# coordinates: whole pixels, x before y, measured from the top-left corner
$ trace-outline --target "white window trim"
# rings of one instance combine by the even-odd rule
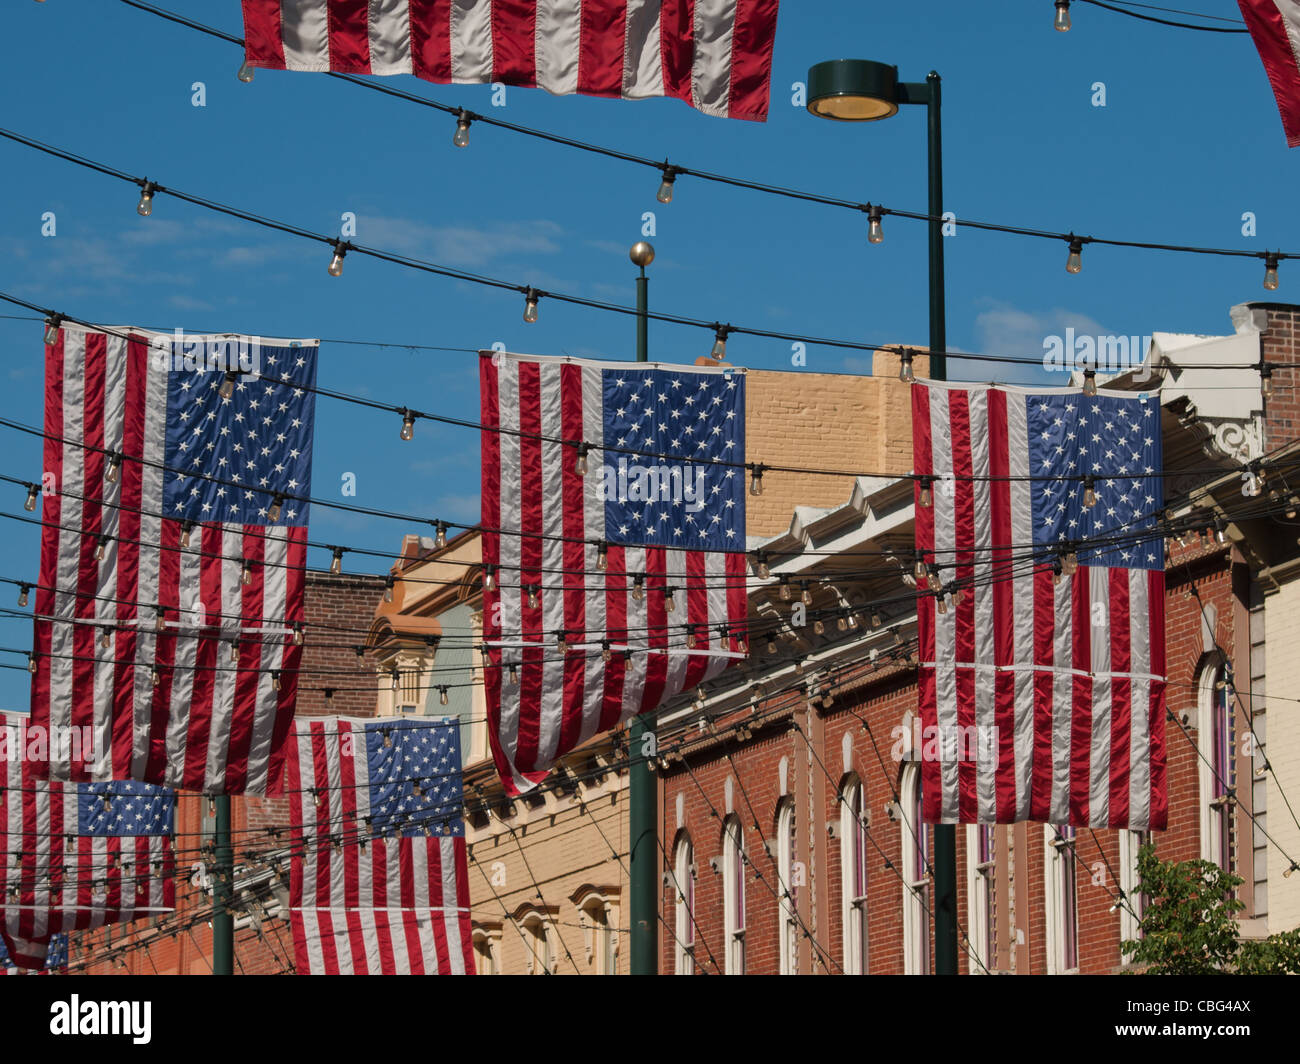
[[[987,864],[981,864],[979,854],[980,833],[984,825],[968,824],[966,843],[966,871],[967,889],[969,970],[970,974],[985,974],[994,970],[995,958],[983,956],[988,936],[991,915],[988,900],[988,887],[996,870],[996,857],[991,858]]]
[[[1120,919],[1120,941],[1140,939],[1139,919],[1142,914],[1142,898],[1140,890],[1140,879],[1137,868],[1138,855],[1142,845],[1144,832],[1120,830],[1118,834],[1118,849],[1120,888],[1124,894],[1124,900],[1119,909]],[[1122,953],[1121,960],[1123,964],[1131,964],[1131,955]]]
[[[695,929],[692,911],[686,900],[688,888],[694,887],[695,872],[693,842],[688,834],[683,834],[676,845],[673,869],[673,888],[675,899],[675,975],[692,975],[695,971]]]
[[[901,781],[900,796],[903,807],[900,811],[901,861],[904,883],[902,887],[903,899],[904,971],[907,975],[926,974],[929,967],[929,935],[927,906],[917,890],[924,896],[929,880],[913,881],[910,876],[918,858],[918,835],[927,829],[923,822],[911,823],[914,818],[911,811],[919,805],[915,799],[920,787],[920,769],[916,764],[904,765]]]
[[[783,975],[798,974],[799,947],[797,911],[793,902],[786,896],[787,892],[793,893],[794,850],[792,837],[794,830],[795,805],[792,799],[786,798],[778,805],[777,826],[778,883],[780,892],[778,925],[779,973]]]
[[[618,900],[607,896],[599,891],[590,891],[581,897],[577,903],[584,936],[587,959],[595,975],[617,975],[619,945],[618,941],[619,913]]]
[[[544,914],[535,910],[525,915],[519,923],[524,932],[526,947],[525,963],[530,975],[554,974],[556,969],[556,957],[555,938],[550,919]],[[534,943],[540,939],[545,944],[545,957],[539,956]]]
[[[854,862],[857,833],[864,830],[852,811],[854,791],[859,795],[858,808],[865,810],[865,794],[862,783],[856,776],[852,776],[841,789],[840,816],[840,854],[842,946],[845,974],[867,974],[869,958],[866,941],[867,931],[867,905],[865,897],[859,905],[851,890],[856,884],[857,877]]]
[[[1225,665],[1221,657],[1216,654],[1202,668],[1198,684],[1197,745],[1201,755],[1197,758],[1199,788],[1200,854],[1202,859],[1227,868],[1222,858],[1216,825],[1215,806],[1220,787],[1212,767],[1214,757],[1213,742],[1214,737],[1215,683],[1220,676],[1225,675]],[[1236,751],[1229,744],[1229,778],[1224,784],[1231,783],[1231,763]],[[1228,726],[1231,734],[1233,707],[1230,701],[1228,707]],[[1232,817],[1233,806],[1229,804],[1225,815]]]
[[[481,971],[476,964],[476,974],[486,974],[497,975],[501,974],[500,951],[499,946],[501,935],[501,928],[475,927],[472,932],[472,939],[476,960],[482,952],[486,952],[492,966],[492,971],[488,973]],[[480,944],[487,947],[480,952]]]
[[[1062,908],[1061,903],[1068,846],[1057,844],[1056,833],[1052,825],[1044,825],[1044,877],[1047,975],[1078,974],[1078,968],[1063,968],[1063,956],[1065,946]],[[1075,930],[1076,958],[1079,952],[1077,877],[1076,879]]]
[[[738,818],[729,817],[724,822],[723,845],[724,926],[725,930],[724,953],[724,964],[725,974],[745,974],[745,937],[746,929],[737,918],[736,896],[738,886],[744,883],[743,877],[746,871],[742,857],[744,842],[743,827]]]

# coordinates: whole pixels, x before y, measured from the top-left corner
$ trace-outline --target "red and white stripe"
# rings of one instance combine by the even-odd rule
[[[1031,566],[1023,559],[1033,541],[1031,483],[1023,479],[1030,474],[1025,393],[1004,389],[917,384],[912,388],[915,473],[935,477],[931,507],[915,506],[916,548],[945,567],[944,580],[958,580],[967,589],[964,599],[939,615],[933,593],[918,593],[919,679],[923,736],[938,738],[939,759],[922,756],[923,811],[926,822],[1001,823],[1028,820],[1079,826],[1164,829],[1167,817],[1164,735],[1165,690],[1163,571],[1082,565],[1055,585],[1050,562]],[[991,757],[977,758],[980,734],[996,740]],[[966,748],[943,750],[946,736],[975,738]]]
[[[0,903],[3,907],[2,934],[11,959],[19,968],[43,968],[50,938],[60,932],[93,928],[171,912],[174,908],[174,866],[171,836],[89,837],[79,836],[78,785],[35,780],[25,753],[38,754],[43,747],[28,729],[25,717],[0,715],[4,756],[0,757],[0,817],[4,842],[0,860]]]
[[[630,99],[673,96],[712,116],[766,120],[778,0],[243,0],[247,62],[254,67],[383,75],[411,74],[436,83],[491,83],[542,88],[554,94],[579,94]]]
[[[604,428],[601,372],[612,364],[484,352],[481,363],[483,562],[496,568],[497,588],[484,591],[484,634],[490,665],[484,672],[490,735],[496,767],[507,790],[516,794],[541,782],[556,759],[599,733],[606,731],[719,674],[742,652],[747,633],[746,554],[609,545],[606,571],[597,570],[598,541],[607,540],[604,502],[598,495]],[[575,472],[575,446],[560,441],[585,441],[594,449],[587,477]],[[663,592],[668,586],[679,590],[670,626]],[[697,651],[685,649],[681,627],[696,626]],[[644,597],[632,597],[633,574],[646,573]],[[714,368],[673,366],[681,374],[724,372]],[[573,650],[561,656],[556,637],[561,631]],[[528,606],[527,586],[539,587],[537,607]],[[601,653],[607,639],[615,655],[607,665]],[[509,680],[509,663],[517,663],[518,683]]]
[[[290,735],[284,784],[290,796],[294,834],[303,837],[302,852],[292,860],[290,903],[296,970],[301,974],[474,974],[466,843],[463,837],[371,838],[368,825],[370,785],[364,728],[376,722],[335,718],[296,720]]]
[[[1239,0],[1239,5],[1264,66],[1276,99],[1289,147],[1300,147],[1300,0]]]
[[[209,523],[194,528],[189,548],[181,547],[181,522],[162,518],[168,370],[151,358],[150,333],[121,329],[117,335],[65,325],[54,345],[46,345],[45,471],[55,482],[44,496],[40,584],[36,592],[35,656],[31,706],[33,724],[93,729],[98,757],[58,758],[36,770],[62,781],[131,779],[209,793],[264,794],[292,715],[301,653],[288,632],[303,616],[306,528]],[[107,482],[105,450],[125,454],[117,481]],[[93,557],[101,532],[112,536],[102,562]],[[168,628],[155,634],[156,608],[167,607]],[[103,625],[116,628],[109,649],[98,645]],[[251,584],[240,582],[245,557],[253,562]],[[239,664],[230,660],[230,643],[240,638]],[[271,670],[282,671],[281,691],[275,692]],[[151,684],[155,664],[162,682]]]

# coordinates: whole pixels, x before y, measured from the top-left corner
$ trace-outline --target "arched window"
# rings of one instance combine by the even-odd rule
[[[1230,675],[1221,659],[1215,658],[1202,671],[1199,685],[1198,740],[1199,749],[1201,850],[1202,859],[1215,863],[1228,872],[1235,871],[1233,820],[1234,803],[1231,794],[1236,782],[1234,748],[1235,744],[1233,702]]]
[[[1119,834],[1119,864],[1120,888],[1123,892],[1124,898],[1119,910],[1120,916],[1120,942],[1141,938],[1139,925],[1148,901],[1147,896],[1141,893],[1137,864],[1139,851],[1150,839],[1150,832],[1121,830]],[[1122,963],[1129,963],[1130,955],[1122,954]]]
[[[904,927],[904,974],[930,974],[930,933],[929,828],[921,820],[921,786],[919,766],[912,764],[905,766],[902,777],[900,829],[902,842],[902,872],[905,878],[903,905]]]
[[[742,825],[737,817],[729,816],[724,823],[723,838],[723,887],[724,891],[725,959],[724,965],[726,974],[745,974],[746,886],[747,872]]]
[[[673,882],[675,902],[675,973],[679,975],[695,974],[695,871],[693,846],[689,834],[682,832],[675,847]]]
[[[967,891],[969,920],[968,937],[970,974],[981,974],[993,970],[996,960],[996,907],[995,903],[996,875],[995,824],[969,824],[967,828]]]
[[[549,922],[542,913],[534,910],[527,913],[521,920],[521,928],[527,952],[527,967],[529,975],[543,975],[554,974],[555,969]]]
[[[780,898],[778,927],[779,943],[779,971],[781,975],[797,974],[799,955],[799,928],[797,914],[798,892],[794,877],[796,844],[795,829],[795,807],[792,799],[786,798],[778,804],[777,821],[777,857]]]
[[[1056,826],[1046,825],[1045,830],[1045,848],[1044,881],[1046,900],[1047,971],[1049,975],[1077,972],[1079,966],[1078,953],[1078,928],[1077,859],[1074,848],[1075,829],[1067,825]]]
[[[590,974],[601,975],[617,975],[617,929],[619,924],[617,903],[618,893],[617,888],[599,888],[583,887],[571,898],[578,910],[585,941]]]
[[[494,975],[501,974],[499,958],[499,941],[501,934],[501,925],[477,925],[473,928],[472,939],[475,961],[475,970],[478,975]]]
[[[841,910],[844,968],[846,974],[866,974],[868,958],[867,925],[867,839],[865,794],[861,782],[856,776],[850,776],[841,789],[840,816],[840,858],[842,891]]]

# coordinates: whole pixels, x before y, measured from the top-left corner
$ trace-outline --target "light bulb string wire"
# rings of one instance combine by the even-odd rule
[[[1171,27],[1206,32],[1225,34],[1248,34],[1249,30],[1241,21],[1220,16],[1144,4],[1134,4],[1122,6],[1101,0],[1077,0],[1083,3],[1146,22]],[[1216,27],[1166,19],[1129,9],[1131,7],[1183,15],[1203,19],[1236,24],[1232,26]]]
[[[637,165],[677,177],[686,176],[731,187],[862,213],[876,206],[882,213],[926,221],[938,221],[1025,236],[1069,241],[1074,234],[1016,225],[977,222],[893,208],[722,174],[658,160],[522,125],[450,105],[419,95],[339,72],[327,72],[329,76],[378,93],[439,111],[458,118],[465,116],[473,121],[562,146]],[[1265,253],[1231,249],[1090,238],[1090,242],[1126,247],[1227,256],[1264,257]],[[245,39],[137,0],[121,0],[129,6],[245,48]],[[1247,33],[1245,28],[1224,28],[1197,26],[1163,20],[1096,0],[1080,0],[1132,17],[1174,26],[1225,33]],[[1295,258],[1295,254],[1279,254],[1279,258]]]

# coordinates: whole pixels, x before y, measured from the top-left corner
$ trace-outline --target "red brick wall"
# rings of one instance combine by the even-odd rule
[[[1293,368],[1277,368],[1272,370],[1272,396],[1265,402],[1265,452],[1273,450],[1300,437],[1300,370]],[[1267,327],[1262,336],[1262,351],[1265,361],[1271,364],[1300,362],[1300,307],[1277,304],[1252,304],[1256,308],[1265,310],[1268,317]]]
[[[308,571],[305,592],[306,640],[304,644],[297,710],[300,715],[334,715],[369,717],[375,714],[378,682],[375,657],[369,650],[359,659],[354,648],[363,645],[383,595],[385,581],[384,577],[361,575],[331,575],[326,572]],[[325,688],[334,688],[332,697],[326,698]]]

